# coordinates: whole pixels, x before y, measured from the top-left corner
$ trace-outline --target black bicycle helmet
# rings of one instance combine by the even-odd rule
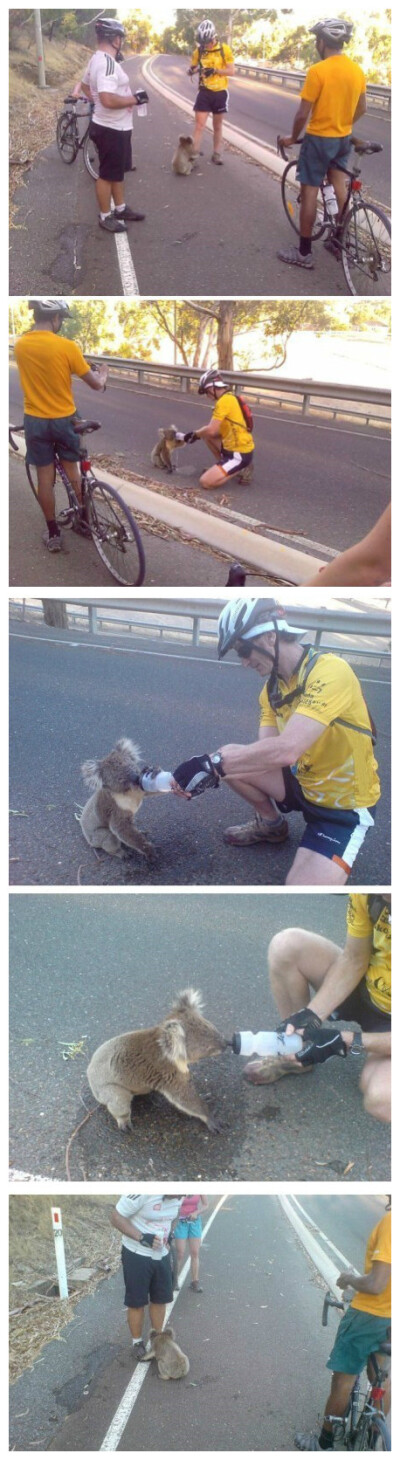
[[[35,318],[50,318],[59,313],[63,318],[70,316],[71,311],[69,306],[64,299],[51,298],[48,297],[44,298],[34,298],[28,300],[28,307],[34,312]]]
[[[318,22],[310,28],[310,32],[318,38],[325,40],[327,44],[334,44],[347,43],[351,38],[353,31],[353,24],[341,18],[327,18]]]
[[[216,366],[204,372],[199,380],[198,393],[201,395],[205,394],[207,390],[214,387],[228,390],[229,388],[226,382],[222,379],[220,370]]]
[[[126,34],[125,28],[121,22],[113,18],[101,17],[95,22],[95,31],[98,38],[110,40],[115,36],[122,40]]]

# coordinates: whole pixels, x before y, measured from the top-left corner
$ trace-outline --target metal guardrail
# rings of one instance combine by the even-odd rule
[[[381,425],[390,423],[391,392],[381,387],[347,386],[337,383],[294,379],[290,377],[266,376],[261,373],[223,371],[224,379],[236,390],[243,391],[251,404],[270,404],[271,400],[280,407],[297,405],[302,416],[306,416],[312,412],[328,411],[331,417],[350,415],[369,424],[375,420]],[[114,356],[96,355],[85,352],[85,357],[90,364],[106,363],[111,375],[132,380],[139,385],[149,384],[161,389],[172,389],[185,394],[197,393],[202,371],[194,367],[182,365],[167,365]],[[351,410],[351,405],[358,407],[356,412]]]
[[[235,71],[240,75],[249,75],[260,81],[264,81],[282,86],[286,85],[300,91],[306,76],[306,71],[294,70],[287,70],[269,66],[259,61],[247,61],[235,61]],[[374,103],[377,110],[386,110],[389,114],[391,110],[391,87],[383,86],[372,83],[367,83],[367,98]]]
[[[226,598],[222,593],[219,599],[178,599],[174,602],[161,598],[124,599],[123,607],[119,607],[116,601],[68,599],[65,603],[71,629],[93,634],[101,633],[156,637],[160,641],[183,641],[190,646],[196,647],[211,641],[215,645],[218,618]],[[313,634],[313,643],[319,648],[326,635],[346,638],[346,647],[335,646],[335,651],[363,658],[378,659],[386,663],[390,662],[391,612],[372,613],[335,609],[331,610],[303,608],[290,606],[290,622]],[[43,622],[43,606],[40,600],[24,600],[10,600],[10,610],[22,621],[32,618],[36,621]],[[359,638],[387,641],[390,647],[358,645]]]

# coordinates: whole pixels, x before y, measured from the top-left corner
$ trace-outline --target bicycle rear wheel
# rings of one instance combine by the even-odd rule
[[[71,117],[68,113],[64,113],[58,118],[56,132],[56,137],[58,149],[63,161],[68,165],[72,164],[76,158],[79,148],[79,141],[77,130],[75,117]]]
[[[300,183],[296,181],[297,160],[293,159],[287,166],[281,178],[281,193],[284,210],[290,224],[298,236],[300,236]],[[320,193],[318,193],[317,212],[311,239],[316,240],[322,237],[329,225],[329,221],[325,214],[323,199]]]
[[[92,486],[87,487],[86,502],[87,520],[97,552],[115,581],[125,586],[139,586],[143,583],[145,572],[145,556],[141,537],[131,512],[115,489],[97,479]]]
[[[359,296],[363,295],[390,296],[391,292],[391,224],[384,212],[373,204],[361,202],[354,205],[343,227],[342,240],[342,259],[343,269],[350,293]]]
[[[362,1414],[357,1426],[354,1436],[354,1443],[352,1447],[354,1450],[373,1451],[382,1452],[391,1450],[391,1440],[389,1431],[383,1415],[376,1414],[374,1415]]]
[[[83,157],[86,168],[90,176],[96,181],[99,176],[99,158],[97,144],[87,131],[83,146]]]

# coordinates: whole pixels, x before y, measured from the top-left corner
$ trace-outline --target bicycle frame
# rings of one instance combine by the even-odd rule
[[[353,1385],[345,1414],[341,1416],[327,1414],[326,1418],[332,1425],[335,1436],[339,1436],[344,1439],[347,1449],[352,1449],[359,1422],[362,1416],[372,1418],[376,1415],[384,1417],[383,1399],[385,1391],[382,1386],[387,1377],[389,1371],[382,1368],[377,1361],[376,1355],[373,1351],[369,1356],[368,1365],[372,1366],[374,1378],[371,1382],[368,1378],[368,1387],[363,1402],[360,1407],[362,1374],[358,1374]],[[325,1296],[323,1308],[322,1325],[327,1326],[329,1308],[333,1306],[345,1312],[345,1304],[334,1298],[329,1291]]]

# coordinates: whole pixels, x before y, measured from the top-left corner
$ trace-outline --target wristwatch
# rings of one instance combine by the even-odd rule
[[[351,1047],[350,1045],[349,1053],[358,1056],[364,1053],[362,1041],[362,1032],[358,1030],[353,1032],[353,1041]]]
[[[219,777],[224,777],[225,773],[222,764],[222,756],[220,752],[218,752],[211,756],[211,762],[213,767],[217,773]]]

